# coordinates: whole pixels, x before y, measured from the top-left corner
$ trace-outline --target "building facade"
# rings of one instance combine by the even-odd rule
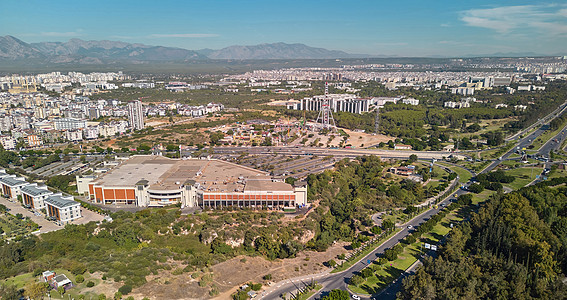
[[[157,207],[180,203],[184,207],[211,207],[216,208],[226,206],[279,208],[290,207],[299,207],[307,205],[307,185],[294,186],[270,177],[264,172],[220,160],[196,159],[175,160],[157,156],[134,156],[92,182],[88,183],[89,195],[93,202],[104,204],[123,204],[144,207]]]
[[[21,189],[22,198],[24,205],[25,205],[33,209],[39,210],[45,208],[44,200],[54,193],[48,190],[47,186],[39,186],[35,183],[24,186]]]
[[[57,194],[51,195],[44,200],[48,216],[55,219],[62,224],[66,224],[72,221],[81,217],[80,204],[79,202],[74,201],[72,196],[64,196],[61,193]]]
[[[141,101],[137,100],[128,103],[128,115],[130,127],[131,127],[135,130],[139,130],[144,128],[144,113]]]

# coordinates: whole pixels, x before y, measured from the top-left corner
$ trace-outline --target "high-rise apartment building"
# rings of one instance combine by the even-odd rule
[[[128,103],[128,109],[129,125],[135,130],[139,130],[144,128],[144,114],[141,101],[137,100]]]

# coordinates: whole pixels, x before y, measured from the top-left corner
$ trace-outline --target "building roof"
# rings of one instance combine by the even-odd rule
[[[61,195],[53,195],[44,200],[45,203],[54,206],[58,208],[61,208],[68,207],[76,205],[81,205],[77,202],[73,200],[63,198]]]
[[[45,195],[50,194],[54,194],[46,188],[41,188],[37,186],[33,185],[29,185],[22,187],[21,191],[24,193],[25,193],[34,197],[37,196]]]
[[[26,181],[19,179],[15,177],[5,177],[0,179],[0,183],[13,187],[16,186],[24,185],[28,184]]]
[[[248,192],[259,191],[294,191],[291,185],[284,182],[278,181],[272,181],[272,179],[268,177],[260,178],[247,179],[244,191]]]
[[[244,191],[246,181],[259,177],[267,179],[267,173],[232,163],[219,160],[187,159],[171,159],[159,156],[140,155],[134,156],[100,177],[94,184],[109,187],[133,187],[138,184],[149,185],[149,190],[171,190],[178,189],[183,185],[197,185],[202,191],[215,192],[227,192]]]
[[[52,279],[57,283],[58,286],[62,286],[71,283],[71,281],[63,274],[61,274],[56,276]]]

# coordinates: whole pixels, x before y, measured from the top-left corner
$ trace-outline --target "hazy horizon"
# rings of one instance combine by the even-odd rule
[[[30,43],[48,41],[66,41],[72,38],[87,40],[109,40],[192,49],[219,49],[234,45],[251,45],[280,42],[291,44],[300,43],[313,47],[344,51],[353,54],[418,57],[423,56],[437,56],[452,57],[501,53],[531,52],[544,55],[564,54],[567,44],[567,5],[544,1],[537,4],[527,1],[481,1],[466,3],[449,1],[380,3],[372,1],[359,1],[352,3],[333,1],[289,1],[284,4],[253,1],[209,1],[205,2],[183,1],[149,2],[110,1],[84,2],[59,1],[55,2],[37,1],[18,2],[5,0],[0,17],[0,35],[11,35]]]

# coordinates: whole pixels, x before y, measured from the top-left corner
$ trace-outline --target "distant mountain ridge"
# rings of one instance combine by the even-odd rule
[[[345,58],[360,57],[341,51],[329,50],[322,48],[318,48],[310,47],[306,45],[297,43],[293,44],[281,43],[263,44],[248,46],[238,46],[240,45],[231,46],[212,52],[207,57],[214,59],[330,59]]]
[[[99,64],[111,62],[138,62],[171,61],[218,59],[235,59],[239,60],[256,59],[324,59],[369,57],[362,55],[354,55],[344,52],[311,47],[303,44],[288,44],[284,43],[262,44],[250,46],[235,45],[218,50],[211,49],[191,50],[179,48],[159,46],[153,46],[136,43],[128,43],[120,41],[110,41],[106,40],[96,41],[86,41],[79,39],[71,39],[66,42],[51,42],[27,43],[12,36],[0,36],[0,61],[13,61],[34,59],[47,63],[76,63]]]
[[[141,44],[133,44],[124,42],[103,40],[101,41],[86,41],[78,39],[72,39],[67,42],[54,42],[26,43],[12,36],[0,37],[0,60],[10,60],[37,59],[51,63],[66,63],[71,62],[100,64],[101,63],[123,61],[172,61],[196,59],[204,59],[208,58],[194,51],[178,48],[158,46],[152,46]]]

